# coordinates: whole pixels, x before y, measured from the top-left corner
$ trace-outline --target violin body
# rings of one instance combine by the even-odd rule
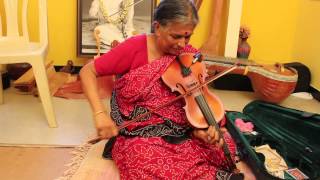
[[[162,79],[166,85],[168,85],[173,91],[177,91],[181,94],[186,94],[184,97],[186,105],[184,107],[188,121],[193,127],[200,128],[206,128],[210,125],[214,125],[221,120],[224,116],[224,108],[221,101],[217,96],[210,92],[207,86],[204,86],[200,88],[195,88],[204,82],[207,76],[206,69],[205,65],[199,61],[193,62],[194,58],[192,53],[184,53],[179,56],[179,59],[172,62],[166,71],[162,76]],[[183,75],[183,71],[188,72]]]

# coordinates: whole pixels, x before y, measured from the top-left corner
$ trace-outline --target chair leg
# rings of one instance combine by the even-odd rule
[[[1,70],[0,72],[0,104],[3,104],[3,90],[2,77]]]
[[[41,100],[45,113],[49,126],[49,127],[53,128],[57,127],[57,121],[56,123],[55,113],[53,107],[52,99],[48,83],[48,80],[46,70],[44,63],[45,62],[41,59],[37,59],[37,62],[32,64],[32,65],[34,76],[36,80],[37,87]]]

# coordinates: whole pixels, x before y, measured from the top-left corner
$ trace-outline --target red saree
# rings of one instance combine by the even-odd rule
[[[121,179],[214,179],[218,176],[222,179],[228,179],[231,175],[222,171],[227,168],[225,157],[222,149],[204,143],[190,135],[190,131],[184,129],[190,130],[183,107],[184,101],[180,100],[142,120],[131,125],[127,128],[120,131],[120,135],[117,137],[112,149],[112,157],[119,168]],[[130,59],[136,60],[139,53],[141,57],[146,57],[146,47],[144,51],[132,49],[127,53],[126,60],[130,65],[126,68],[122,67],[122,76],[115,83],[113,97],[111,104],[111,117],[115,120],[118,125],[129,119],[131,119],[138,115],[174,98],[177,94],[171,91],[161,80],[161,75],[175,58],[174,56],[165,56],[148,64],[146,59],[130,63]],[[95,66],[99,74],[108,74],[111,70],[106,70],[108,65],[108,55],[95,61]],[[229,134],[225,133],[225,139],[233,157],[235,152],[235,146]],[[139,36],[129,40],[130,44],[135,43],[146,43],[146,36]],[[127,41],[121,46],[117,46],[111,56],[120,52],[124,53]],[[175,143],[169,141],[164,137],[183,137],[187,137]],[[183,52],[196,52],[196,50],[190,46],[186,46]],[[140,64],[138,67],[131,68],[133,63]],[[119,70],[113,70],[114,72],[119,72]],[[130,57],[131,54],[136,57]],[[120,62],[121,65],[126,63]]]

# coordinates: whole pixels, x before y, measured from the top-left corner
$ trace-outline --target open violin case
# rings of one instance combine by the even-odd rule
[[[267,158],[261,152],[256,152],[255,147],[261,146],[267,144],[279,154],[287,165],[288,169],[293,170],[291,174],[303,172],[302,173],[308,177],[300,179],[320,179],[320,115],[287,108],[277,105],[257,100],[249,103],[244,107],[243,112],[227,111],[226,115],[227,119],[227,128],[237,145],[240,159],[244,161],[249,165],[256,176],[257,180],[281,179],[281,178],[271,175],[268,171],[265,164]],[[235,123],[236,119],[242,119],[244,123],[250,122],[254,125],[252,132],[242,132]],[[300,178],[295,178],[287,172],[283,171],[283,179],[298,179]]]

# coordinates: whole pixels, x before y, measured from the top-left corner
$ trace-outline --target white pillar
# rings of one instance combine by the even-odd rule
[[[227,30],[225,48],[225,52],[224,56],[227,57],[233,57],[233,58],[237,56],[238,39],[239,37],[240,24],[242,13],[242,8],[243,0],[230,0],[229,3],[229,13],[228,17]]]
[[[2,19],[1,15],[2,16],[0,12],[0,38],[2,35],[2,20],[1,17]]]

